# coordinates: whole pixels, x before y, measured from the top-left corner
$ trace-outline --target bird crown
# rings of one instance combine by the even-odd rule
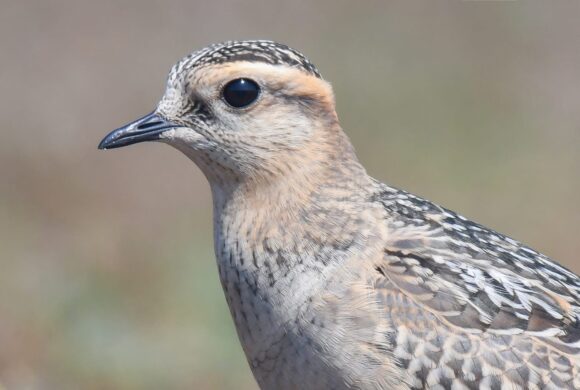
[[[231,62],[242,61],[261,62],[273,65],[285,65],[290,67],[299,69],[321,79],[320,71],[301,53],[283,44],[268,40],[245,40],[243,41],[228,41],[208,46],[200,50],[194,52],[180,60],[173,68],[170,74],[170,78],[178,76],[188,69]]]

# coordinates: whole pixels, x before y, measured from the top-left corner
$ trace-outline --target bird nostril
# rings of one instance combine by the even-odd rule
[[[147,129],[151,127],[155,127],[163,124],[163,122],[161,121],[154,121],[152,122],[148,122],[141,124],[137,126],[137,129],[142,130]]]

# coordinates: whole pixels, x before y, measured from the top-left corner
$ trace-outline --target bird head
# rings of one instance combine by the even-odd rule
[[[323,80],[315,66],[302,54],[284,45],[269,41],[232,41],[210,46],[190,54],[174,65],[169,74],[165,93],[153,112],[110,133],[100,142],[99,149],[116,148],[146,141],[160,141],[179,149],[194,161],[204,172],[210,181],[233,179],[266,178],[279,175],[322,162],[330,164],[329,157],[350,146],[338,125],[333,94],[330,84]]]

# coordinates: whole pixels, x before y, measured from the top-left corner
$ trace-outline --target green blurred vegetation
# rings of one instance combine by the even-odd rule
[[[580,180],[580,2],[469,1],[429,2],[338,1],[298,2],[224,1],[220,2],[172,1],[5,1],[0,2],[0,190],[0,388],[12,389],[251,389],[256,388],[232,325],[218,279],[212,248],[211,201],[206,182],[192,163],[168,147],[150,144],[101,153],[95,147],[106,132],[152,109],[162,92],[166,73],[175,60],[193,50],[226,39],[267,38],[284,42],[306,53],[334,85],[340,117],[363,162],[375,177],[433,200],[525,242],[579,272]]]

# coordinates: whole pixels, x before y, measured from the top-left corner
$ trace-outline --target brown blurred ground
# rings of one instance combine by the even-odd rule
[[[147,144],[109,152],[97,152],[96,145],[105,132],[152,109],[163,90],[165,74],[176,59],[196,48],[225,39],[266,38],[282,41],[304,51],[335,86],[341,119],[370,172],[380,179],[429,198],[531,245],[580,272],[580,245],[580,2],[433,2],[335,1],[213,1],[0,1],[0,382],[8,389],[106,389],[255,388],[232,326],[219,284],[211,244],[211,199],[202,175],[188,160],[164,145]]]

